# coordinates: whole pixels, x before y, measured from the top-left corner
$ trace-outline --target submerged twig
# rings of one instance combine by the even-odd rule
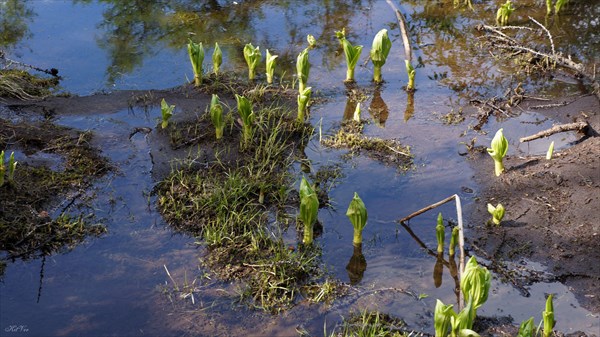
[[[528,142],[536,139],[541,138],[547,137],[554,134],[562,132],[573,131],[585,132],[589,128],[589,124],[586,122],[577,122],[573,123],[556,125],[549,129],[541,131],[533,135],[521,138],[520,137],[520,142]]]

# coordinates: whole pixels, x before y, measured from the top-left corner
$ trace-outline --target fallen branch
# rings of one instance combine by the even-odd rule
[[[555,125],[551,128],[537,133],[533,135],[521,138],[520,137],[520,142],[528,142],[539,138],[543,138],[557,133],[571,131],[577,131],[587,133],[586,131],[589,127],[589,124],[586,122],[574,122],[576,123],[563,124],[559,125]]]

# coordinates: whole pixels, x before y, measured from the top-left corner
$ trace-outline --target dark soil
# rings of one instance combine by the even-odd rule
[[[486,256],[492,263],[491,268],[504,275],[526,295],[528,284],[540,281],[558,281],[569,287],[578,299],[581,305],[593,313],[600,313],[600,252],[598,243],[600,230],[600,224],[597,219],[600,214],[600,137],[580,135],[580,140],[568,148],[554,153],[554,158],[507,156],[504,164],[507,171],[497,179],[493,174],[493,162],[487,153],[479,153],[473,156],[472,164],[477,172],[473,178],[481,188],[475,208],[471,212],[471,229],[467,235],[468,243],[474,254]],[[592,127],[587,134],[593,134],[600,129],[600,107],[595,96],[585,96],[566,106],[538,111],[562,123],[585,121]],[[504,205],[507,211],[501,226],[486,225],[490,217],[485,207],[487,203]],[[524,267],[527,260],[537,262],[547,267],[547,271],[543,273],[531,271]]]

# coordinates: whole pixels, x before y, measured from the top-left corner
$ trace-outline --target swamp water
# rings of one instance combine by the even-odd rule
[[[473,91],[490,97],[516,85],[509,70],[482,57],[475,44],[472,26],[480,22],[492,23],[496,2],[474,3],[474,10],[452,7],[451,2],[404,2],[402,9],[408,15],[420,65],[417,69],[417,91],[412,99],[401,89],[406,82],[403,54],[395,17],[385,1],[251,1],[171,2],[146,1],[135,3],[116,1],[9,1],[2,5],[24,9],[14,18],[21,30],[19,39],[7,47],[10,58],[43,68],[59,68],[65,91],[81,95],[125,89],[162,89],[174,87],[193,77],[185,48],[188,36],[209,46],[218,41],[224,51],[224,68],[244,74],[243,45],[249,42],[280,55],[278,62],[288,79],[294,71],[295,55],[306,46],[306,34],[315,35],[319,45],[310,55],[312,67],[308,83],[322,100],[311,107],[311,121],[324,136],[334,134],[346,110],[345,61],[333,32],[346,26],[349,41],[365,46],[356,73],[358,95],[364,93],[363,118],[372,118],[367,108],[378,94],[387,107],[388,117],[365,126],[365,134],[372,137],[393,138],[411,147],[416,167],[404,173],[362,155],[344,161],[345,152],[321,147],[316,133],[305,151],[313,169],[332,164],[341,166],[341,173],[329,193],[332,207],[318,213],[325,230],[316,243],[322,247],[322,262],[333,277],[348,283],[352,281],[345,267],[353,254],[352,227],[344,213],[354,192],[358,192],[369,210],[369,221],[364,233],[363,253],[368,265],[353,292],[327,306],[303,302],[276,317],[235,304],[236,285],[209,279],[197,266],[204,253],[192,238],[172,232],[157,212],[148,138],[140,133],[128,138],[133,127],[156,127],[160,112],[157,107],[144,111],[137,108],[111,113],[58,115],[57,124],[95,132],[97,145],[119,170],[96,182],[88,194],[96,218],[107,226],[108,234],[92,239],[68,252],[34,260],[9,262],[1,282],[0,335],[78,335],[87,336],[190,335],[295,335],[302,327],[314,335],[322,335],[325,323],[329,330],[350,312],[370,308],[404,319],[410,328],[432,333],[434,299],[454,304],[453,282],[446,269],[442,286],[435,289],[432,276],[435,261],[395,220],[456,193],[467,207],[473,206],[478,187],[472,184],[472,170],[462,153],[466,142],[477,136],[477,145],[488,145],[496,129],[503,126],[513,154],[545,154],[546,145],[519,146],[517,138],[551,126],[553,121],[529,110],[513,118],[491,119],[483,128],[487,136],[469,129],[469,120],[446,124],[442,117],[467,105]],[[518,291],[494,277],[488,302],[477,312],[481,316],[511,316],[516,324],[534,315],[538,321],[547,293],[554,293],[558,331],[598,334],[599,318],[580,307],[568,289],[559,283],[531,285],[531,297],[523,297]],[[383,71],[384,85],[377,92],[371,80],[372,65],[364,65],[374,34],[382,28],[388,28],[394,45]],[[435,221],[438,211],[447,219],[457,219],[454,204],[448,204],[409,221],[413,232],[430,248],[435,247]],[[590,35],[566,36],[574,51],[584,58],[594,54]],[[557,29],[564,31],[581,21],[594,22],[593,11],[569,11]],[[194,282],[194,301],[172,295],[173,279],[179,286]],[[577,87],[558,82],[543,87],[548,91],[562,90],[563,95],[577,93]],[[564,134],[553,137],[557,149],[576,139]],[[543,15],[545,8],[531,5],[529,15]],[[212,50],[207,48],[206,66]]]

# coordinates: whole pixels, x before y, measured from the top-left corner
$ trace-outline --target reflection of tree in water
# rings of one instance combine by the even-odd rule
[[[23,39],[29,37],[30,35],[28,24],[32,19],[35,14],[33,10],[28,5],[28,0],[8,0],[6,1],[0,1],[0,48],[9,48],[14,46]]]
[[[286,27],[273,27],[273,29],[286,29],[289,36],[288,50],[277,51],[280,65],[290,67],[284,70],[290,75],[298,51],[294,45],[305,43],[306,34],[310,33],[324,38],[318,42],[326,44],[327,48],[338,48],[333,37],[334,29],[340,29],[347,24],[361,6],[363,0],[343,1],[317,0],[272,2],[268,1],[241,1],[237,3],[212,0],[199,1],[195,0],[99,0],[108,6],[103,14],[104,20],[99,26],[106,31],[98,42],[99,46],[108,51],[111,62],[108,71],[108,83],[113,83],[121,74],[130,72],[143,63],[145,57],[155,54],[162,48],[166,47],[177,50],[184,48],[190,37],[196,42],[202,42],[208,50],[218,41],[228,59],[229,66],[237,69],[245,66],[242,51],[243,44],[250,43],[261,46],[261,52],[268,48],[274,48],[267,35],[263,41],[257,41],[257,31],[253,24],[257,20],[268,20],[265,8],[270,5],[283,12],[287,20]],[[320,35],[303,30],[314,29],[314,22],[322,26],[323,31]],[[73,0],[74,3],[92,4],[92,0]],[[320,10],[306,10],[311,5]],[[306,27],[301,21],[313,23]]]

